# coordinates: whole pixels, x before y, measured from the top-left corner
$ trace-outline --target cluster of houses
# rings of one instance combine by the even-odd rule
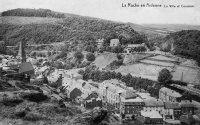
[[[146,45],[145,43],[140,43],[142,44],[128,44],[125,46],[124,47],[124,51],[122,52],[126,53],[141,52],[145,52],[149,51],[149,49]],[[119,39],[111,39],[110,42],[110,47],[112,48],[120,45],[120,43]],[[98,39],[96,42],[98,48],[101,48],[103,45],[104,39]]]
[[[122,82],[115,79],[107,80],[100,83],[95,83],[91,81],[86,81],[82,80],[81,76],[77,74],[71,75],[64,77],[63,82],[63,87],[64,85],[69,96],[74,98],[72,99],[80,103],[81,105],[88,109],[96,107],[103,107],[113,111],[119,114],[124,114],[125,119],[130,119],[134,117],[143,124],[154,124],[158,125],[169,124],[180,125],[181,123],[180,119],[184,115],[189,115],[187,114],[195,115],[195,111],[196,107],[191,100],[187,99],[179,100],[182,96],[181,94],[175,91],[165,87],[161,88],[159,92],[159,98],[152,97],[149,93],[145,92],[140,92],[133,90],[133,88],[128,87]],[[75,93],[75,96],[71,95]],[[76,92],[72,92],[76,90]]]

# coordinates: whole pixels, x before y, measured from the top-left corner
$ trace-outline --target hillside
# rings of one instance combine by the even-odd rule
[[[31,17],[49,17],[60,18],[64,18],[65,16],[65,14],[64,13],[60,13],[52,11],[48,9],[25,9],[17,8],[19,9],[14,9],[5,11],[1,13],[1,16],[16,16]]]
[[[174,53],[175,54],[180,55],[184,57],[193,59],[197,61],[200,66],[200,31],[196,30],[185,30],[177,32],[176,32],[169,35],[164,38],[163,43],[160,44],[163,45],[168,48],[172,48]]]
[[[145,25],[141,25],[130,23],[129,24],[130,26],[138,32],[141,33],[145,34],[148,38],[148,39],[152,39],[156,37],[164,37],[170,33],[170,31],[165,29],[161,29],[160,27],[149,27]]]
[[[100,19],[81,16],[70,14],[63,14],[66,16],[63,18],[59,18],[49,15],[42,17],[38,11],[26,9],[27,13],[18,14],[18,9],[14,10],[10,10],[8,14],[4,14],[8,11],[2,13],[1,21],[0,28],[0,36],[3,36],[3,40],[9,45],[14,45],[23,39],[24,40],[33,43],[39,44],[43,43],[47,43],[67,41],[80,41],[81,44],[88,41],[92,41],[94,42],[98,39],[104,38],[107,41],[114,38],[119,38],[123,44],[132,43],[137,43],[146,42],[146,39],[144,35],[141,35],[132,28],[131,26],[124,23],[121,23],[110,21]],[[37,14],[31,14],[35,12]],[[16,11],[17,14],[13,13]]]
[[[63,21],[61,20],[63,19],[58,18],[44,17],[30,17],[14,16],[2,16],[4,17],[0,17],[0,24],[5,24],[16,25],[20,25],[35,24],[55,24]]]
[[[179,24],[145,24],[142,26],[152,28],[156,29],[155,28],[164,30],[172,32],[175,32],[183,30],[200,30],[200,25],[193,25]]]

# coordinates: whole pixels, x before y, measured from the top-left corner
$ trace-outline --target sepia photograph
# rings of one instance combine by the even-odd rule
[[[0,0],[0,125],[200,125],[200,0]]]

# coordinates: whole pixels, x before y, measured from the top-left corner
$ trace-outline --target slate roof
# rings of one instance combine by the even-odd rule
[[[164,102],[164,105],[165,109],[176,109],[181,108],[179,104],[179,103],[168,102]]]
[[[164,87],[160,89],[160,92],[166,93],[168,95],[174,97],[179,97],[183,96],[179,93],[175,91],[165,87]]]
[[[164,103],[159,99],[158,99],[151,97],[152,98],[144,99],[145,106],[150,107],[162,107],[163,106],[164,108]]]
[[[141,115],[145,117],[154,118],[161,118],[163,117],[159,114],[160,113],[154,110],[151,111],[141,111]]]
[[[22,63],[19,67],[19,73],[23,73],[34,74],[34,69],[31,63],[29,62],[26,62]]]

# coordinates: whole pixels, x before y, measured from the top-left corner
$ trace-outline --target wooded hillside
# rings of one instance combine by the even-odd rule
[[[0,35],[3,36],[3,40],[9,45],[14,45],[23,39],[24,39],[29,42],[38,44],[45,43],[59,42],[66,41],[78,41],[81,43],[92,41],[94,42],[98,39],[100,39],[104,38],[108,43],[110,39],[118,38],[120,40],[121,44],[136,43],[142,43],[147,41],[147,40],[146,36],[140,34],[133,29],[130,25],[123,23],[114,22],[110,21],[87,17],[79,16],[66,16],[66,18],[62,18],[62,21],[60,21],[52,23],[35,23],[29,24],[31,23],[21,24],[19,22],[19,18],[17,24],[11,23],[4,23],[4,22],[0,24]],[[13,10],[9,12],[15,11],[13,13],[16,11],[17,14],[18,10]],[[37,13],[34,15],[38,16],[37,11],[32,11]],[[5,13],[2,15],[6,16],[6,12],[2,12]],[[46,17],[45,20],[47,19]]]
[[[174,54],[182,55],[183,56],[189,58],[195,59],[199,64],[200,66],[200,31],[196,30],[185,30],[177,32],[176,32],[169,35],[164,39],[168,39],[168,41],[165,41],[171,43],[172,40],[174,44]]]
[[[63,18],[66,16],[62,13],[60,13],[54,12],[48,9],[15,9],[11,10],[5,11],[0,14],[3,16],[17,16],[32,17],[52,17],[59,18]]]

